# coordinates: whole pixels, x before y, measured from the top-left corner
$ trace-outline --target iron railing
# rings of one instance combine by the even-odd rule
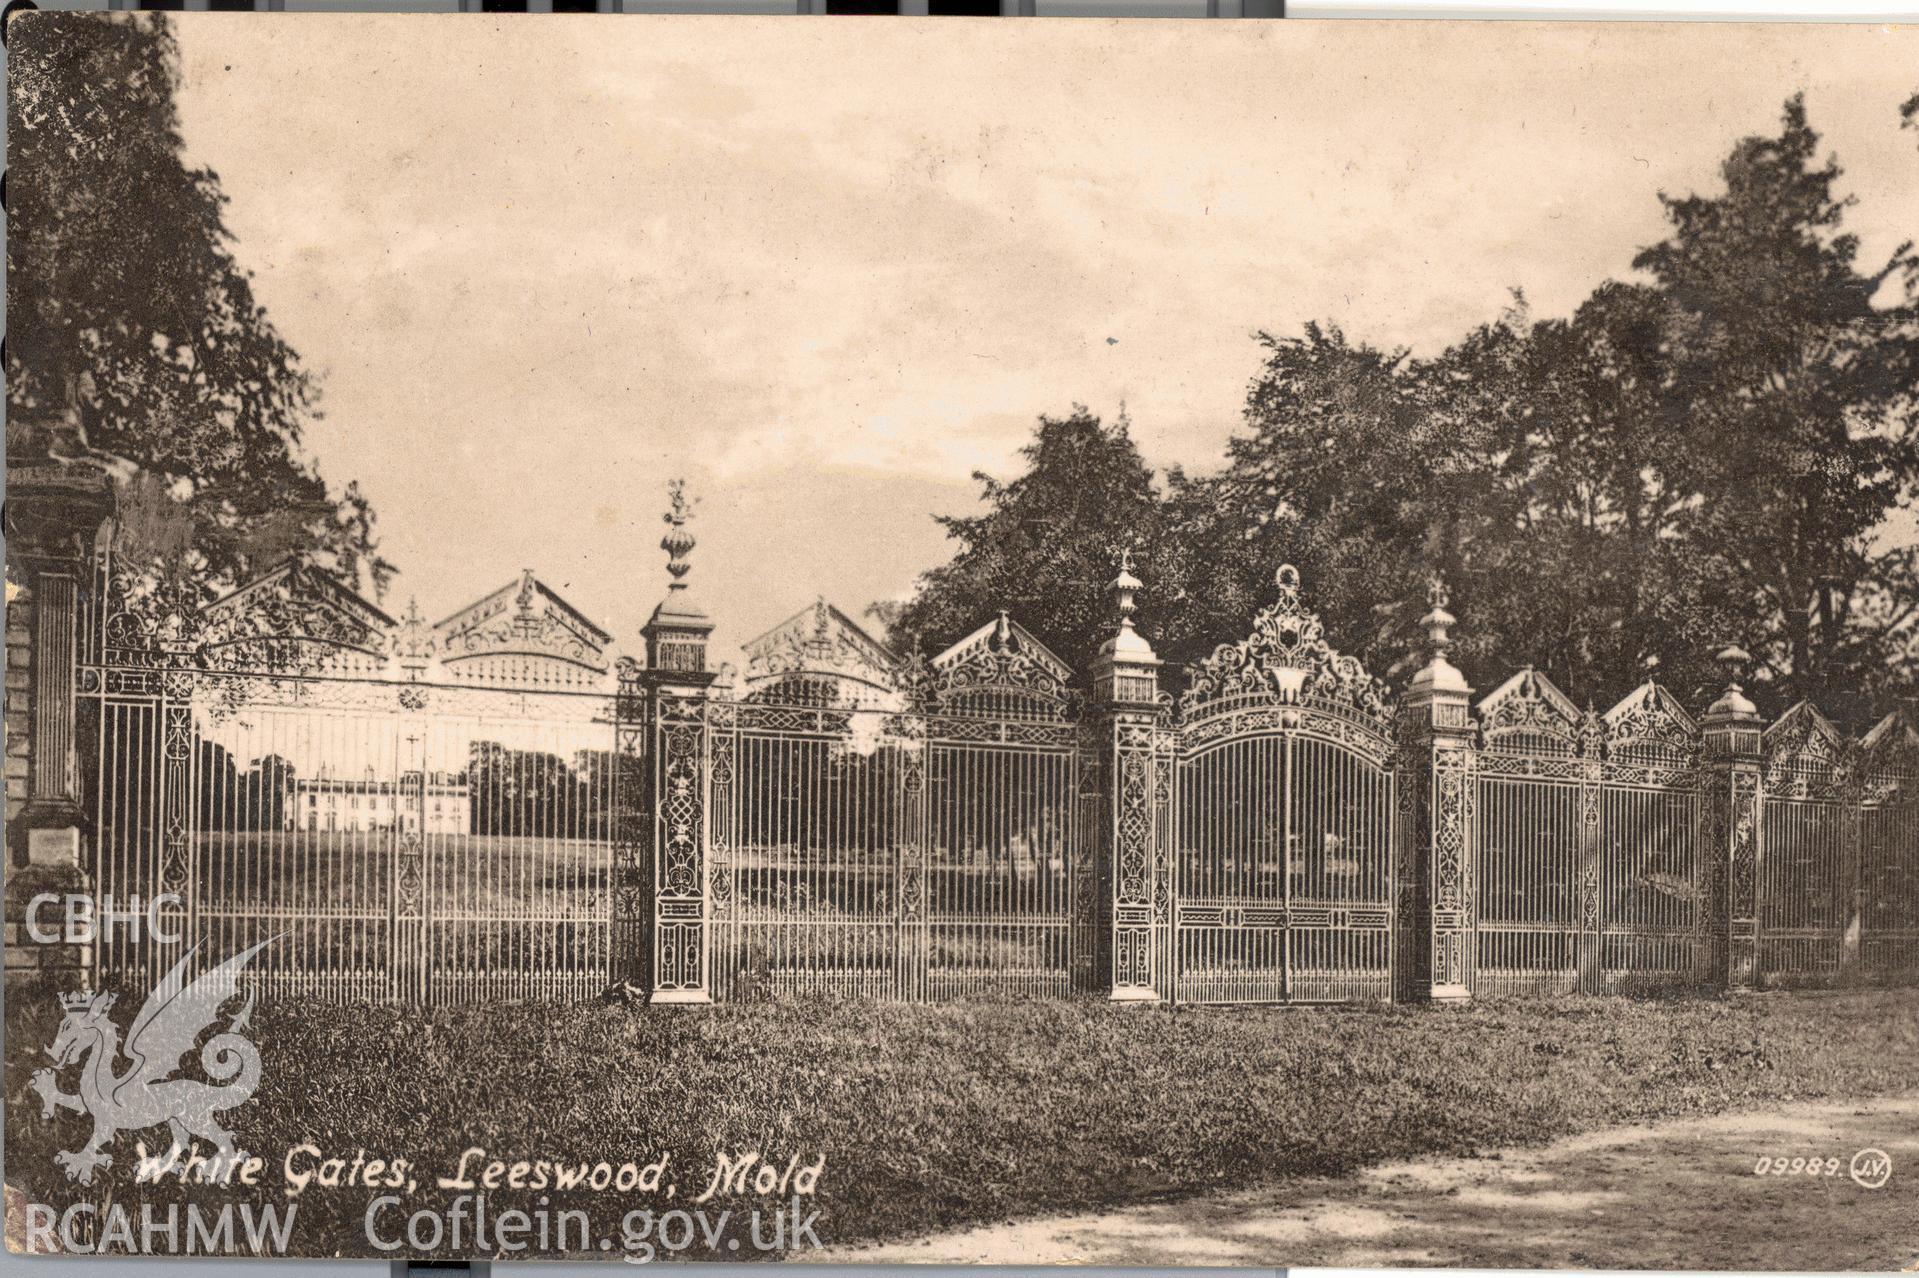
[[[1697,724],[1667,690],[1648,682],[1606,713],[1579,710],[1543,675],[1527,669],[1441,722],[1427,703],[1402,702],[1327,643],[1289,568],[1251,635],[1193,666],[1178,703],[1159,696],[1150,662],[1108,670],[1103,703],[1076,690],[1075,674],[1005,615],[925,664],[899,660],[823,603],[752,645],[746,686],[709,688],[703,661],[616,676],[594,631],[529,575],[434,630],[289,567],[197,614],[101,557],[78,619],[77,729],[96,887],[123,906],[164,896],[185,938],[225,955],[277,937],[251,965],[261,988],[335,999],[435,1002],[581,997],[648,974],[630,955],[671,930],[669,984],[686,1001],[806,995],[919,1001],[1106,991],[1200,1003],[1386,1000],[1404,964],[1451,944],[1449,983],[1484,994],[1634,991],[1752,979],[1764,985],[1919,979],[1919,732],[1897,714],[1855,742],[1806,705],[1750,739]],[[154,937],[106,929],[96,951],[105,976],[156,975]],[[1449,733],[1447,813],[1434,808],[1432,730]],[[665,701],[642,691],[655,675],[685,683]]]

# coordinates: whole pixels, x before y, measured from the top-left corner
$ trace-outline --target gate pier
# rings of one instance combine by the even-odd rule
[[[1172,762],[1168,752],[1166,714],[1159,697],[1157,655],[1133,625],[1141,582],[1131,571],[1130,552],[1124,552],[1111,588],[1118,617],[1117,631],[1102,648],[1093,668],[1101,771],[1106,781],[1098,830],[1100,964],[1113,1001],[1158,1001],[1170,984],[1172,888],[1169,869]]]
[[[716,673],[707,669],[706,653],[713,622],[691,598],[685,580],[694,538],[686,526],[689,511],[682,484],[674,483],[661,548],[668,552],[671,580],[666,595],[642,629],[647,665],[638,680],[646,738],[641,811],[649,836],[638,856],[638,906],[640,917],[641,986],[653,1004],[702,1004],[711,1002],[707,856],[709,783],[708,694]]]
[[[1476,814],[1475,729],[1470,707],[1471,690],[1461,672],[1448,660],[1449,628],[1457,620],[1447,611],[1444,591],[1435,583],[1429,612],[1420,620],[1429,636],[1429,658],[1402,699],[1398,723],[1400,746],[1400,853],[1395,898],[1395,1001],[1463,1001],[1471,997],[1475,951],[1474,819]]]
[[[1706,910],[1698,964],[1707,983],[1720,988],[1751,989],[1757,983],[1758,909],[1757,905],[1762,811],[1763,720],[1736,680],[1737,668],[1747,655],[1735,647],[1720,654],[1731,676],[1723,693],[1708,709],[1701,722],[1706,766],[1704,772],[1707,842],[1704,870]]]
[[[8,858],[5,913],[5,969],[8,976],[91,969],[91,947],[83,944],[39,944],[27,932],[27,904],[42,893],[62,897],[88,891],[76,748],[82,731],[75,692],[81,582],[100,527],[112,508],[111,487],[103,472],[50,461],[16,457],[7,477],[6,772]]]

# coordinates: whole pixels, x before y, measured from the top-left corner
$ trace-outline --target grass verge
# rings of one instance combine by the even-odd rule
[[[1166,1009],[1076,1001],[899,1006],[797,1002],[685,1009],[588,1004],[429,1010],[276,1002],[255,1012],[264,1065],[258,1093],[224,1118],[267,1168],[256,1190],[133,1183],[133,1141],[165,1142],[164,1127],[117,1137],[114,1164],[90,1190],[67,1182],[52,1157],[85,1139],[86,1120],[68,1113],[45,1121],[27,1083],[58,1023],[58,999],[24,987],[8,991],[6,1182],[31,1202],[220,1203],[237,1198],[284,1204],[283,1159],[303,1142],[331,1155],[408,1159],[420,1183],[386,1232],[412,1210],[452,1200],[432,1179],[452,1175],[469,1145],[503,1160],[645,1162],[669,1153],[680,1196],[673,1204],[639,1193],[495,1191],[488,1208],[582,1208],[617,1247],[622,1212],[683,1205],[706,1184],[716,1154],[756,1151],[779,1164],[825,1156],[815,1231],[828,1245],[898,1239],[974,1223],[1339,1172],[1390,1158],[1541,1142],[1589,1128],[1820,1098],[1854,1098],[1919,1089],[1919,990],[1888,990],[1676,1000],[1573,998],[1437,1007]],[[314,1187],[300,1195],[294,1254],[371,1255],[362,1220],[376,1190]]]

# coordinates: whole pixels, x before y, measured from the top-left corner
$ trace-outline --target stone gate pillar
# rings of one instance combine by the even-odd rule
[[[77,752],[96,745],[81,739],[76,693],[82,595],[93,588],[91,557],[96,535],[112,506],[111,482],[98,470],[17,457],[6,476],[6,819],[8,852],[5,918],[5,969],[8,974],[91,967],[87,947],[37,943],[26,931],[28,903],[41,894],[60,896],[89,890]],[[64,909],[41,910],[42,923],[57,931]]]
[[[680,481],[673,482],[662,547],[668,552],[671,581],[666,595],[643,628],[647,664],[639,676],[640,711],[644,720],[643,809],[651,855],[641,854],[643,881],[633,903],[640,911],[641,986],[652,1003],[706,1003],[711,1001],[708,869],[709,690],[716,673],[707,668],[707,642],[714,625],[689,594],[685,580],[694,538],[686,527],[690,508]]]
[[[1705,829],[1708,833],[1705,855],[1705,913],[1699,967],[1707,983],[1727,988],[1753,988],[1758,980],[1757,927],[1758,860],[1761,847],[1763,735],[1764,722],[1736,680],[1739,669],[1749,657],[1734,646],[1719,654],[1730,675],[1726,689],[1703,716]]]
[[[1165,753],[1166,713],[1159,700],[1158,671],[1161,664],[1148,641],[1134,630],[1135,597],[1142,584],[1132,573],[1128,551],[1111,586],[1119,619],[1117,632],[1102,648],[1092,667],[1097,738],[1104,783],[1097,844],[1100,963],[1113,1001],[1156,1001],[1171,980],[1172,896],[1169,830],[1173,768]]]
[[[1401,759],[1397,777],[1399,860],[1395,879],[1395,1001],[1463,1001],[1471,997],[1476,956],[1476,730],[1470,710],[1471,688],[1445,655],[1450,645],[1448,629],[1456,620],[1446,609],[1444,591],[1435,583],[1430,612],[1420,620],[1429,634],[1429,660],[1413,679],[1399,712]]]

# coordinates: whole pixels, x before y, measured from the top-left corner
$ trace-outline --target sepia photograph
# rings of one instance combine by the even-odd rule
[[[7,18],[4,1204],[7,1249],[28,1256],[1883,1272],[1919,1267],[1919,28],[1871,24],[1053,21],[26,11]]]

